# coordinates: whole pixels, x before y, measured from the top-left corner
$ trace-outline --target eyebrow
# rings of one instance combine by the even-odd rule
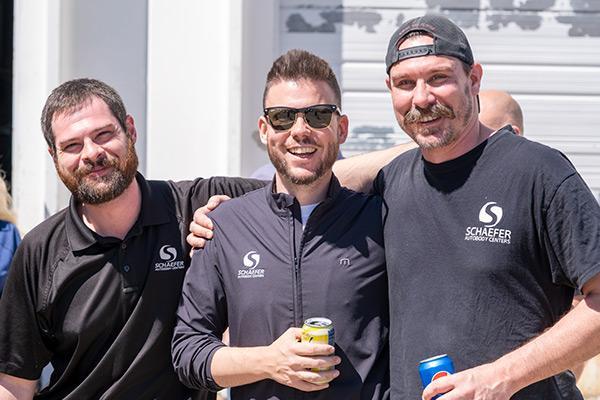
[[[436,66],[432,68],[433,69],[427,71],[427,75],[431,75],[442,72],[445,73],[453,72],[454,68],[450,65],[445,66],[441,65],[443,66]],[[405,73],[399,73],[401,74],[393,75],[391,76],[392,80],[411,78],[412,76],[411,74]]]

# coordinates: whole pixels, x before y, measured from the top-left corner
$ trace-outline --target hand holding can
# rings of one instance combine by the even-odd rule
[[[302,333],[301,342],[328,344],[334,347],[334,327],[332,322],[330,319],[321,317],[314,317],[306,320],[302,328]],[[332,365],[331,367],[323,369],[321,368],[312,368],[311,371],[317,372],[334,369]]]
[[[432,381],[452,374],[455,372],[452,360],[447,354],[443,354],[426,359],[421,361],[419,365],[419,373],[421,378],[423,389],[425,389]],[[435,400],[442,395],[437,395],[431,400]]]

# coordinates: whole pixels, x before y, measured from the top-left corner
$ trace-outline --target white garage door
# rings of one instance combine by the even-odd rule
[[[343,148],[346,155],[388,146],[399,141],[409,140],[395,122],[385,84],[385,67],[383,61],[389,37],[403,21],[428,12],[442,12],[461,26],[469,37],[476,59],[484,65],[483,87],[507,90],[521,103],[524,112],[526,137],[562,150],[571,159],[597,196],[600,188],[600,0],[402,0],[281,0],[279,4],[279,52],[294,48],[304,48],[319,55],[331,63],[341,82],[343,93],[343,108],[351,120],[351,136]]]

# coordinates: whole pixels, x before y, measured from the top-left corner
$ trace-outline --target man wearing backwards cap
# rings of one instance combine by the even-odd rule
[[[392,399],[432,399],[435,395],[447,392],[441,399],[582,399],[571,373],[562,371],[600,352],[600,207],[574,167],[560,152],[518,136],[504,128],[495,133],[479,122],[477,97],[482,76],[482,66],[474,61],[469,43],[461,29],[444,17],[428,15],[405,22],[392,36],[386,57],[387,83],[398,123],[420,147],[399,156],[380,172],[374,185],[389,208],[384,230],[390,290],[390,331]],[[451,355],[458,373],[434,381],[421,393],[417,367],[420,360],[443,353]],[[569,312],[575,287],[582,291],[586,299]]]

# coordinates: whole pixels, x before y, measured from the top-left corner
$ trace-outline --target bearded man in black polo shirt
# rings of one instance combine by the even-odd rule
[[[16,253],[0,304],[0,399],[187,399],[192,393],[178,381],[170,362],[170,341],[183,278],[189,259],[185,236],[192,212],[214,194],[237,195],[265,185],[261,182],[230,178],[214,178],[183,182],[146,181],[137,171],[138,161],[134,146],[137,136],[133,118],[126,114],[124,104],[115,90],[98,80],[80,79],[67,82],[55,89],[47,100],[42,116],[42,129],[58,174],[72,194],[70,205],[33,229],[25,238]],[[49,386],[35,396],[36,383],[44,366],[52,363],[54,369]],[[206,393],[199,393],[193,397],[204,398]]]

